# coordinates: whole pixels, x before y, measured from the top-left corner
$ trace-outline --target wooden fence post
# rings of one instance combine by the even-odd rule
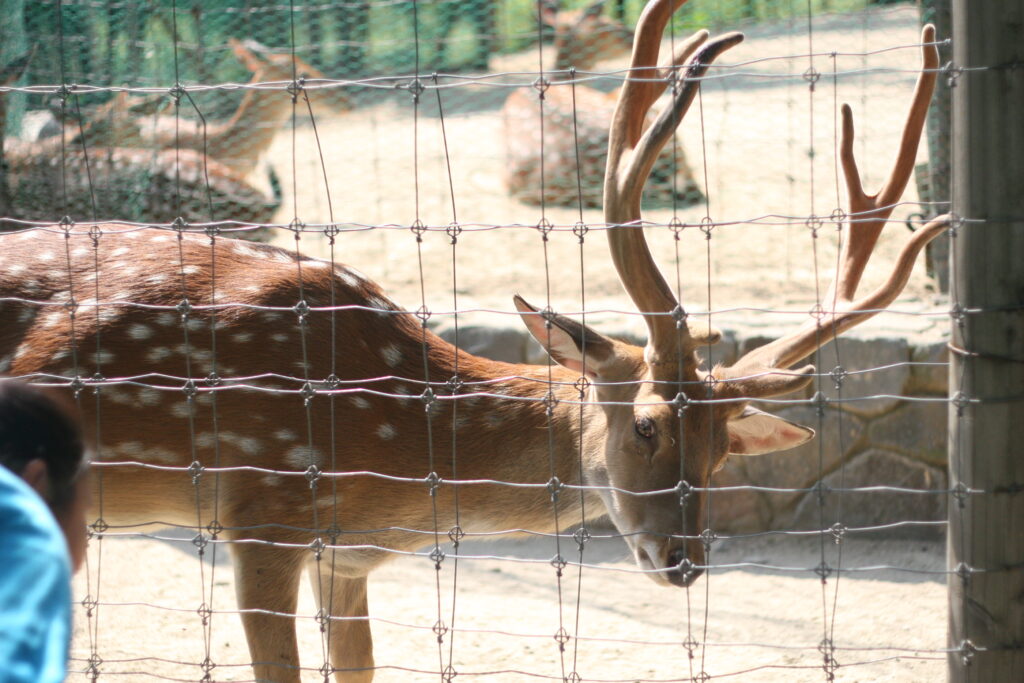
[[[950,497],[948,556],[954,573],[949,578],[949,682],[1000,683],[1024,680],[1024,118],[1024,4],[1019,0],[954,0],[953,139],[953,212],[965,220],[955,231],[953,288],[954,326],[950,384],[953,398],[950,408]]]

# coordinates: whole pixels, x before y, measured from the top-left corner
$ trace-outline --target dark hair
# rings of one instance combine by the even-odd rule
[[[19,476],[30,461],[41,458],[46,464],[49,486],[48,495],[44,496],[49,506],[59,512],[73,499],[78,478],[85,465],[84,443],[81,430],[62,400],[49,391],[16,381],[0,380],[0,463]]]

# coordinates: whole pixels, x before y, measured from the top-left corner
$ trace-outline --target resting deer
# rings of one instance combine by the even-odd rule
[[[374,666],[367,602],[367,575],[399,551],[419,551],[439,534],[555,529],[555,515],[566,524],[581,520],[579,483],[584,485],[587,517],[608,514],[644,572],[662,586],[689,586],[705,569],[704,514],[707,487],[729,454],[750,456],[792,447],[812,438],[812,430],[750,407],[748,402],[800,390],[813,380],[813,365],[790,370],[819,346],[893,302],[906,283],[917,254],[946,224],[940,218],[910,236],[885,285],[865,296],[855,295],[863,269],[910,175],[938,65],[931,26],[924,29],[924,63],[893,170],[878,196],[863,193],[854,158],[852,114],[844,105],[841,151],[850,204],[839,270],[823,306],[825,313],[731,365],[703,368],[698,349],[719,336],[708,327],[690,323],[648,250],[641,224],[640,198],[651,167],[693,100],[708,64],[743,38],[735,33],[705,42],[706,33],[672,56],[672,65],[688,65],[667,107],[645,129],[645,115],[668,85],[655,79],[660,38],[671,15],[685,0],[653,0],[639,18],[631,64],[637,78],[624,85],[611,126],[604,212],[615,268],[650,332],[645,349],[614,340],[574,321],[515,298],[522,320],[559,366],[511,365],[471,356],[440,340],[353,269],[271,247],[167,230],[37,230],[0,236],[0,358],[11,375],[99,390],[80,398],[87,422],[98,426],[96,516],[105,524],[177,523],[231,544],[238,599],[257,679],[296,682],[299,676],[294,620],[300,574],[308,569],[324,613],[331,660],[338,682],[371,681]],[[513,487],[477,480],[534,485]]]
[[[608,132],[619,91],[607,92],[582,83],[575,86],[555,84],[544,92],[544,169],[543,198],[545,203],[564,206],[600,207],[607,156]],[[606,0],[600,0],[582,9],[560,11],[556,2],[543,2],[540,8],[540,20],[554,31],[554,68],[559,74],[548,79],[568,78],[568,69],[591,70],[601,60],[630,55],[632,34],[622,23],[602,15]],[[507,144],[506,184],[512,197],[534,204],[541,203],[541,133],[538,120],[540,109],[535,89],[516,88],[507,99],[503,111]],[[645,197],[664,203],[676,201],[685,206],[703,200],[703,195],[688,164],[681,144],[666,147],[658,158],[645,190]]]
[[[232,117],[226,120],[205,122],[205,130],[202,122],[192,118],[168,116],[130,116],[134,106],[123,93],[100,108],[92,118],[93,125],[86,137],[90,146],[140,147],[162,149],[189,149],[201,152],[243,177],[252,172],[282,126],[291,116],[294,110],[292,99],[286,93],[278,89],[247,89]],[[324,74],[301,59],[289,53],[272,53],[230,38],[229,42],[236,57],[252,74],[250,84],[290,81],[294,78],[325,78]],[[338,111],[349,109],[348,101],[338,94]],[[188,106],[182,103],[183,112]]]
[[[68,216],[78,220],[109,219],[151,223],[172,223],[178,216],[189,222],[206,222],[227,220],[269,224],[282,199],[275,175],[269,178],[273,196],[269,196],[235,171],[195,150],[148,150],[136,147],[101,147],[82,149],[80,135],[65,132],[63,141],[59,135],[32,142],[4,137],[0,148],[3,170],[0,181],[0,216],[25,221],[56,221]],[[3,70],[3,86],[9,87],[20,77],[28,61],[27,57],[6,65]],[[264,228],[235,233],[251,239],[269,238],[269,229]],[[0,92],[0,130],[6,120],[7,92]],[[98,118],[92,118],[80,127],[87,139]],[[0,220],[0,229],[9,229],[18,225]]]

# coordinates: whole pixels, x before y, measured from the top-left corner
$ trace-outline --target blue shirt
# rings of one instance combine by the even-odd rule
[[[65,538],[50,510],[38,494],[22,480],[4,467],[0,465],[0,683],[59,683],[65,679],[71,632],[71,611],[70,562]]]

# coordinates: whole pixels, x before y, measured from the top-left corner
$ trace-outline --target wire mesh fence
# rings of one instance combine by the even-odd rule
[[[96,515],[73,656],[75,677],[186,680],[393,680],[708,680],[934,679],[944,668],[945,567],[938,544],[945,530],[944,418],[947,409],[943,333],[949,316],[921,268],[874,331],[888,340],[836,340],[816,352],[812,384],[758,405],[819,434],[792,452],[719,462],[725,423],[692,436],[703,415],[745,406],[751,394],[713,394],[717,374],[767,339],[833,311],[827,273],[838,265],[849,208],[840,187],[841,102],[851,102],[859,125],[854,148],[866,188],[886,178],[915,80],[922,70],[921,18],[915,5],[834,0],[686,4],[664,32],[664,55],[702,28],[745,31],[747,39],[704,73],[684,125],[654,163],[643,201],[643,233],[695,327],[731,325],[722,345],[698,344],[708,374],[675,378],[594,375],[601,341],[583,334],[583,364],[557,369],[540,347],[558,347],[556,311],[641,344],[655,321],[625,301],[606,243],[621,227],[600,212],[612,113],[623,84],[646,80],[627,60],[642,3],[441,2],[18,3],[8,36],[2,278],[3,372],[72,391],[95,437]],[[943,196],[918,197],[912,181],[877,248],[864,288],[883,286],[911,228],[948,206]],[[650,424],[629,419],[626,463],[604,462],[604,435],[623,410],[632,415],[638,393],[658,420],[668,464],[638,454]],[[489,348],[523,365],[497,366],[450,349],[434,332],[464,349],[521,316],[538,340]],[[540,304],[515,311],[506,298],[518,290]],[[675,94],[680,70],[657,76]],[[304,570],[315,591],[295,595]]]

